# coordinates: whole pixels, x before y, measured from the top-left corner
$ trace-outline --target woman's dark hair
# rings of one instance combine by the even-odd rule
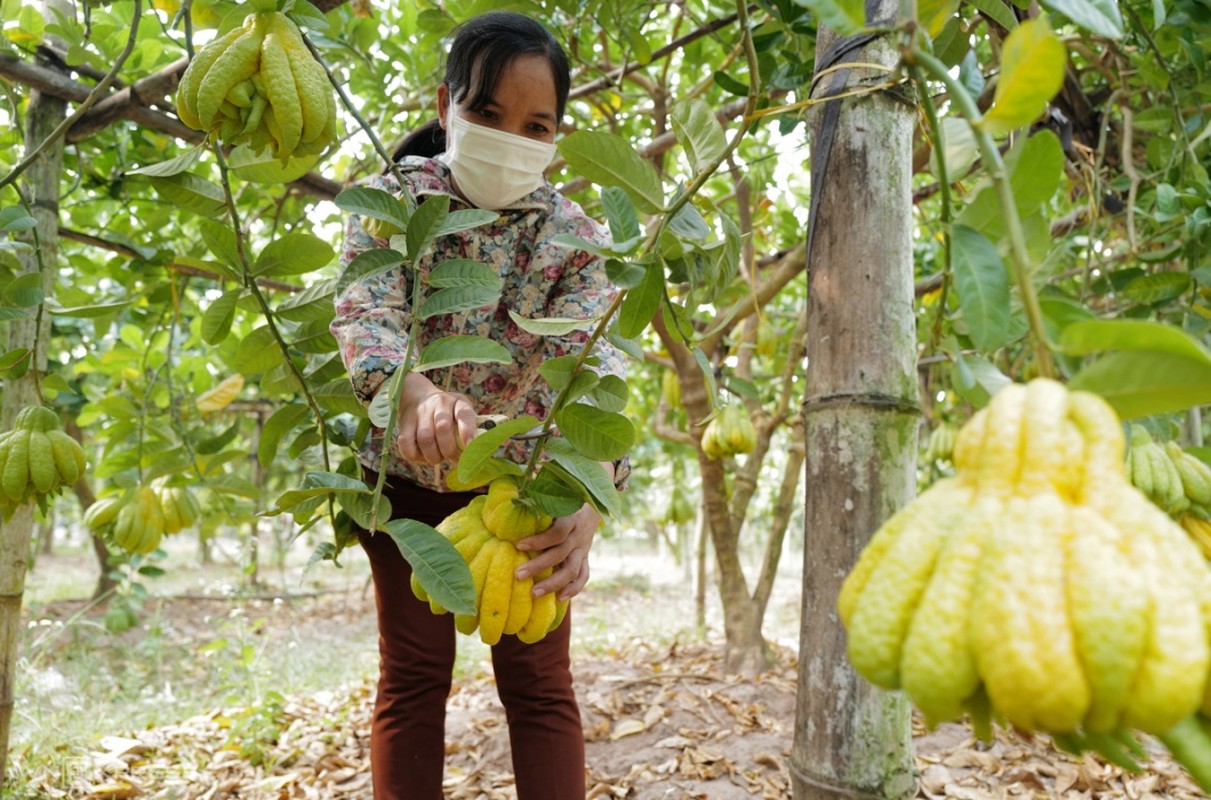
[[[542,55],[549,61],[555,82],[558,120],[563,117],[570,88],[570,70],[568,58],[561,45],[543,25],[524,15],[512,12],[489,12],[473,18],[459,26],[448,54],[443,82],[449,90],[452,101],[476,111],[490,104],[501,75],[512,60],[521,55]],[[397,148],[393,155],[396,161],[408,155],[432,157],[445,151],[445,133],[436,120],[432,120],[411,133]]]

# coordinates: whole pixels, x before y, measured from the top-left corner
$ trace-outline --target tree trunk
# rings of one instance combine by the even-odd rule
[[[916,438],[918,418],[913,301],[911,158],[912,109],[882,93],[828,103],[815,117],[812,136],[813,204],[808,249],[809,298],[807,347],[809,364],[804,402],[806,461],[804,576],[797,703],[791,768],[795,800],[908,797],[913,790],[909,707],[902,696],[877,690],[858,676],[847,659],[844,632],[837,615],[836,600],[843,580],[873,531],[914,495]],[[830,52],[844,52],[839,61],[895,63],[897,54],[882,37],[847,51],[833,50],[838,38],[823,27],[817,46],[817,71],[837,64]],[[830,95],[883,80],[883,74],[857,68],[837,71],[819,84]],[[876,1],[867,4],[868,21],[894,17],[896,4]]]
[[[705,514],[699,514],[699,527],[695,552],[696,563],[695,620],[698,630],[706,630],[706,614],[705,610],[706,594],[706,588],[708,580],[707,567],[707,552],[710,545],[708,523]]]
[[[25,503],[10,520],[0,524],[0,787],[4,786],[13,706],[13,693],[16,664],[20,643],[22,598],[33,525],[33,506]],[[22,273],[39,271],[39,259],[45,267],[42,273],[44,295],[51,298],[57,258],[58,202],[63,148],[61,141],[49,148],[24,176],[24,190],[37,224],[38,252],[18,253]],[[36,342],[35,319],[12,320],[7,325],[8,341],[6,351],[19,347],[31,348],[35,352],[29,370],[22,378],[5,380],[0,411],[0,429],[11,430],[16,415],[22,408],[39,403],[33,373],[46,368],[46,340],[50,322],[44,317],[42,341]],[[25,139],[26,153],[36,148],[65,117],[66,102],[35,91],[30,94]],[[49,19],[52,15],[44,8],[44,16]],[[33,244],[32,235],[25,240]]]

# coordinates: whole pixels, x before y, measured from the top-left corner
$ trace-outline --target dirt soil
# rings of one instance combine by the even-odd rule
[[[575,670],[587,742],[589,797],[642,800],[762,798],[772,800],[791,797],[788,761],[793,734],[796,658],[789,648],[775,647],[776,666],[753,680],[725,674],[718,669],[722,642],[655,644],[632,639],[576,658]],[[240,726],[249,719],[250,709],[224,708],[168,726],[138,731],[116,731],[100,740],[76,775],[44,775],[37,786],[46,798],[153,798],[157,800],[262,800],[371,798],[367,737],[374,691],[368,680],[309,696],[287,698],[275,717],[275,740],[259,742],[254,755],[241,751]],[[964,725],[945,725],[930,733],[917,723],[914,742],[919,798],[1060,798],[1082,800],[1203,797],[1181,770],[1157,751],[1145,774],[1131,775],[1088,756],[1079,759],[1055,752],[1044,737],[1027,740],[1002,731],[990,746],[977,742]],[[457,681],[448,707],[446,797],[450,800],[505,800],[515,797],[505,722],[487,667]],[[286,627],[305,624],[320,637],[341,635],[374,613],[363,592],[343,592],[279,604],[274,623]],[[231,610],[231,600],[194,599],[167,600],[163,609],[179,636],[204,637],[199,621]],[[619,602],[649,606],[652,600],[637,592],[581,602],[580,619],[619,611]],[[79,604],[60,602],[38,609],[39,618],[64,618],[78,611]],[[247,614],[258,614],[256,600],[245,601]]]

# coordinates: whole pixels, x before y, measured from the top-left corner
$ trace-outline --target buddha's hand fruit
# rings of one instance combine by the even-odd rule
[[[131,553],[146,554],[155,550],[159,545],[165,530],[165,520],[159,496],[153,488],[145,485],[139,487],[126,495],[113,521],[112,538],[115,544]]]
[[[490,483],[488,495],[477,497],[467,506],[444,519],[437,527],[468,566],[474,587],[476,613],[472,615],[455,615],[455,624],[458,631],[469,635],[478,630],[481,640],[490,645],[496,645],[504,635],[516,635],[522,642],[533,643],[543,638],[561,622],[566,611],[568,601],[559,601],[550,592],[538,598],[531,597],[534,582],[550,575],[551,569],[520,581],[515,578],[515,571],[529,561],[530,554],[516,549],[514,541],[550,527],[550,515],[531,516],[530,506],[513,504],[517,494],[517,482],[511,478],[499,478]],[[411,584],[412,593],[423,602],[428,602],[434,613],[447,613],[422,587],[414,572]],[[493,526],[505,534],[495,533],[487,524],[490,516]]]
[[[200,508],[198,502],[191,491],[187,487],[179,486],[170,486],[159,489],[158,494],[164,520],[163,533],[168,534],[173,534],[191,526],[196,522],[200,515]]]
[[[1190,507],[1191,502],[1187,495],[1182,476],[1178,466],[1167,447],[1153,440],[1150,434],[1141,426],[1132,424],[1130,441],[1125,463],[1128,479],[1161,509],[1174,516],[1179,515]],[[1191,472],[1189,462],[1182,462],[1193,480],[1195,474]],[[1192,488],[1201,493],[1202,486],[1195,486],[1192,482]],[[1206,488],[1211,493],[1211,483]]]
[[[954,452],[955,476],[936,482],[876,531],[844,583],[837,602],[854,668],[874,684],[904,691],[933,725],[969,712],[974,720],[1000,718],[1023,730],[1044,732],[1108,752],[1132,730],[1161,735],[1197,712],[1211,710],[1208,676],[1211,671],[1211,573],[1190,537],[1126,479],[1122,428],[1112,409],[1096,395],[1070,391],[1052,380],[1006,386],[960,430]]]
[[[483,524],[494,536],[515,543],[521,539],[543,532],[552,525],[553,518],[529,502],[521,500],[518,495],[519,489],[517,480],[511,476],[505,476],[494,479],[489,485],[487,499],[482,512]]]
[[[249,13],[241,26],[207,44],[197,53],[182,76],[177,95],[178,117],[188,126],[211,134],[227,145],[247,143],[257,152],[267,147],[280,160],[318,154],[336,140],[336,109],[334,95],[323,66],[313,57],[294,22],[282,12]]]
[[[720,409],[716,415],[707,425],[702,436],[702,448],[708,458],[715,459],[740,454],[750,453],[755,449],[757,438],[755,427],[745,408],[739,405],[729,405]]]
[[[930,432],[924,455],[925,464],[930,464],[936,461],[951,461],[957,439],[958,428],[950,422],[942,422]]]
[[[10,519],[18,507],[32,501],[45,511],[49,499],[59,493],[64,486],[71,486],[80,478],[86,466],[85,454],[79,443],[60,429],[59,416],[51,409],[41,406],[30,406],[18,413],[12,430],[0,436],[0,509],[5,520]]]

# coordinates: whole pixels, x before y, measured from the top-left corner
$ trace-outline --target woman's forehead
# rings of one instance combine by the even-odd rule
[[[512,104],[523,100],[532,105],[547,105],[553,117],[557,103],[557,92],[552,68],[547,58],[537,54],[523,54],[510,59],[501,70],[489,99],[494,103],[500,105]],[[476,70],[473,84],[468,88],[467,97],[475,97],[478,89],[478,80],[483,76]]]

